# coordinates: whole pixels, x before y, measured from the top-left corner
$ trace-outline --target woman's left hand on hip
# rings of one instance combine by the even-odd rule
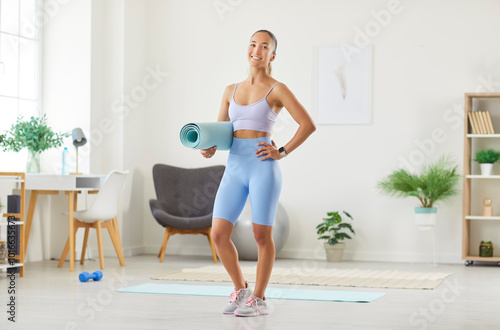
[[[261,146],[263,146],[260,148],[255,152],[257,157],[263,157],[259,160],[263,161],[269,158],[277,160],[279,160],[284,157],[280,154],[278,149],[274,141],[272,139],[272,145],[266,142],[261,142],[256,145]]]

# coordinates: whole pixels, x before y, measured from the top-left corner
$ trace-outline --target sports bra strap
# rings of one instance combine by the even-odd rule
[[[236,83],[235,86],[233,93],[233,101],[234,99],[234,98],[236,90],[238,83]]]
[[[264,99],[267,98],[267,97],[273,89],[275,86],[275,85],[279,83],[280,82],[277,82],[274,84],[273,85],[264,97]],[[236,83],[235,86],[233,93],[233,101],[234,99],[236,90],[238,83]]]
[[[267,97],[272,90],[277,83],[278,85],[278,82],[277,82],[274,84],[273,85],[265,96],[264,98],[268,98]]]

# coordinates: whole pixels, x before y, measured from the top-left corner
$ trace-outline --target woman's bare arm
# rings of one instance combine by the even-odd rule
[[[286,85],[280,83],[274,88],[275,92],[274,96],[278,101],[277,107],[280,108],[285,107],[292,117],[299,125],[299,127],[292,138],[284,147],[286,153],[289,154],[302,144],[316,129],[316,127],[312,119],[306,110],[291,91],[290,91]],[[258,143],[263,146],[256,151],[257,156],[264,160],[270,158],[277,160],[283,158],[273,140],[271,145],[265,142]]]
[[[292,117],[299,125],[299,127],[292,138],[284,147],[286,153],[288,154],[294,151],[298,147],[316,130],[316,126],[308,112],[298,100],[293,93],[289,90],[287,86],[283,84],[279,84],[277,92],[277,95],[284,108],[289,112]]]

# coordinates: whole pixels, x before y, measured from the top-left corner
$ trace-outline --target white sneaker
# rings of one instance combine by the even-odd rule
[[[243,305],[234,311],[234,315],[237,316],[247,317],[265,315],[269,314],[267,307],[266,302],[262,299],[253,295],[247,298]]]
[[[236,291],[236,290],[231,293],[229,297],[229,303],[222,310],[223,314],[233,314],[236,309],[239,308],[252,293],[252,289],[248,287],[248,284],[245,280],[245,288]]]

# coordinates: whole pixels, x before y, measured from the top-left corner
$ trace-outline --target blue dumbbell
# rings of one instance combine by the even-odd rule
[[[79,276],[79,280],[82,282],[86,282],[90,279],[92,279],[95,281],[99,281],[103,276],[102,272],[100,271],[96,271],[92,274],[87,273],[89,272],[82,272]]]

